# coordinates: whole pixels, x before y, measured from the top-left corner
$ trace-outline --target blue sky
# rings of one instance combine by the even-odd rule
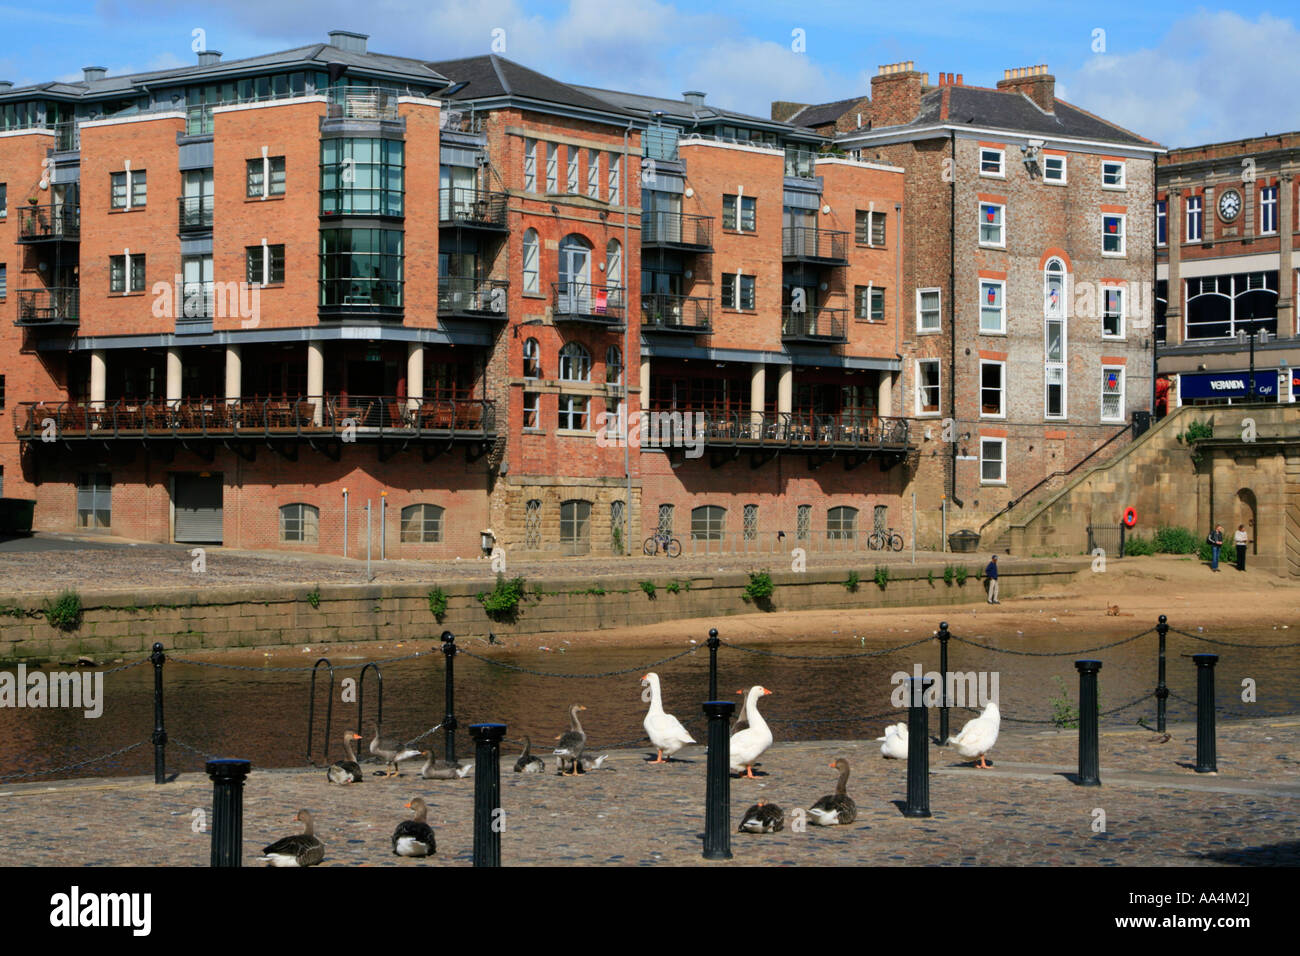
[[[113,74],[194,63],[193,30],[204,30],[207,46],[231,59],[324,40],[327,30],[338,28],[371,34],[370,49],[433,60],[490,52],[494,29],[505,42],[504,55],[567,81],[660,94],[703,89],[711,102],[766,116],[771,99],[819,102],[866,93],[877,65],[911,58],[922,71],[963,73],[967,84],[993,86],[1004,68],[1046,63],[1057,78],[1058,96],[1165,144],[1178,146],[1300,129],[1300,7],[1272,1],[1196,7],[1174,1],[1059,3],[1043,0],[984,0],[980,3],[864,2],[779,3],[757,0],[688,3],[675,0],[568,0],[551,4],[521,0],[315,0],[309,4],[276,0],[211,0],[202,4],[153,0],[82,0],[26,7],[0,0],[0,77],[21,84],[79,76],[82,65],[103,65]]]

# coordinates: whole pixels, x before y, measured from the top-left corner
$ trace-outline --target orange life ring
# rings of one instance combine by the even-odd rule
[[[1135,509],[1131,506],[1126,509],[1123,518],[1123,522],[1125,526],[1131,528],[1136,524],[1137,516]]]

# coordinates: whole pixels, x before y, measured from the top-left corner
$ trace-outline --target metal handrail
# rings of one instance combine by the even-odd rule
[[[790,339],[814,339],[847,342],[846,324],[848,310],[843,308],[819,307],[804,311],[796,311],[788,305],[782,308],[782,337]]]
[[[376,87],[346,87],[329,90],[327,97],[327,118],[395,120],[399,118],[397,99],[398,95],[388,89]]]
[[[317,670],[322,663],[328,668],[329,676],[329,686],[327,694],[327,708],[323,758],[328,761],[329,738],[332,719],[332,711],[334,680],[334,668],[328,658],[323,657],[316,660],[312,668],[309,695],[309,710],[307,744],[307,762],[312,764],[312,745],[314,725],[314,716],[316,695],[315,691]]]
[[[61,322],[75,322],[79,320],[79,287],[60,288],[56,287],[44,289],[18,289],[18,324],[51,324]]]
[[[697,414],[702,416],[703,438],[705,444],[796,448],[846,446],[856,448],[880,449],[891,448],[904,449],[908,448],[909,420],[901,417],[873,415],[869,409],[853,410],[832,414],[821,414],[809,411],[793,412],[710,411],[651,409],[652,414],[681,415],[687,438],[693,438]],[[664,419],[656,419],[658,429],[671,431],[677,426],[674,418],[671,427],[664,425]],[[643,440],[647,425],[643,422]]]
[[[711,299],[663,293],[646,293],[641,296],[642,325],[657,328],[686,329],[696,331],[711,331]]]
[[[601,286],[576,282],[552,282],[552,301],[554,316],[578,316],[598,321],[620,322],[624,315],[626,290],[620,286]]]
[[[642,245],[658,244],[688,246],[700,248],[712,248],[712,233],[713,217],[658,210],[643,212],[641,219]]]
[[[18,210],[18,241],[48,239],[79,239],[80,227],[80,207],[76,204],[48,204],[38,205],[30,204]]]
[[[818,227],[801,226],[782,228],[782,252],[784,257],[793,258],[842,261],[847,262],[848,232],[825,230]]]
[[[468,187],[441,188],[439,195],[439,221],[506,228],[507,194]]]
[[[178,199],[178,224],[180,229],[209,229],[213,227],[214,211],[214,196],[209,195],[194,197],[182,197]]]
[[[441,277],[438,282],[438,309],[440,313],[468,313],[496,315],[504,318],[508,309],[509,281],[496,279],[477,279],[465,277]]]

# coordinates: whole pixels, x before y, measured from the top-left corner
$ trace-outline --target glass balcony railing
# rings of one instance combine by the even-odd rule
[[[214,197],[209,195],[198,197],[183,197],[178,200],[178,227],[181,232],[202,231],[209,231],[213,228]]]

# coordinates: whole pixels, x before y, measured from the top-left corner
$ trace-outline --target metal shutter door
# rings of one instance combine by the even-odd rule
[[[175,541],[181,543],[200,543],[221,544],[223,539],[223,487],[221,475],[202,477],[191,475],[176,475],[175,480]]]

